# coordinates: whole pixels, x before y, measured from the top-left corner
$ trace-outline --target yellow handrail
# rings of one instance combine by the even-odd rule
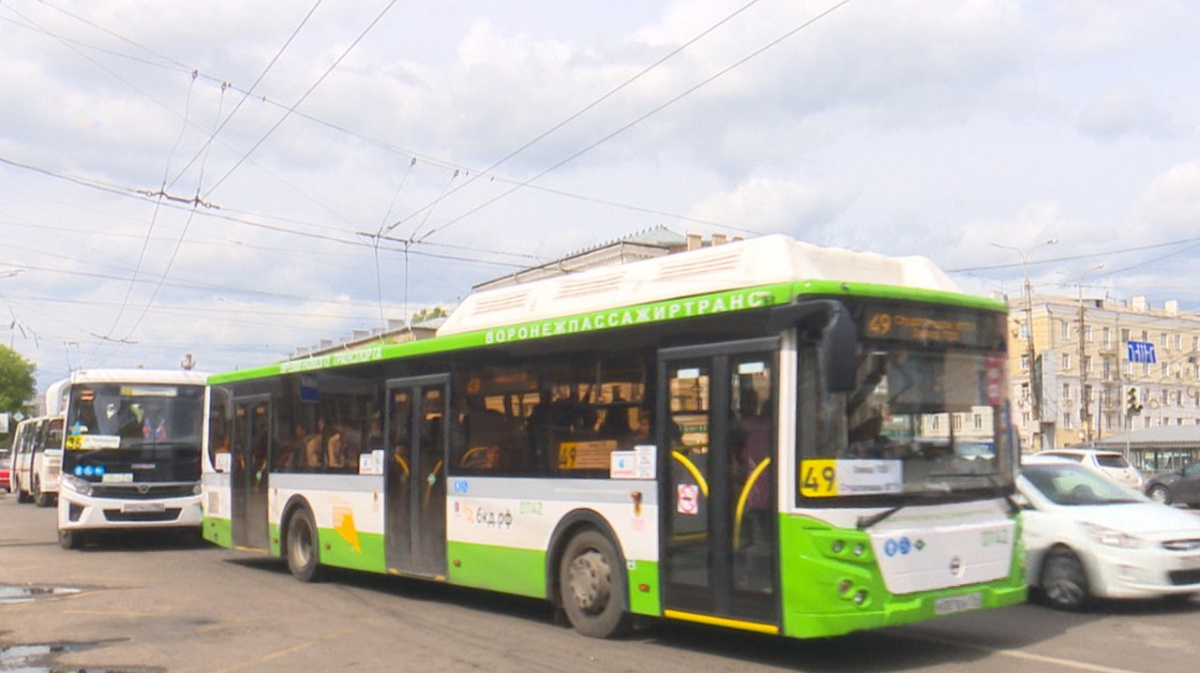
[[[704,477],[700,471],[688,458],[678,451],[672,451],[672,456],[676,461],[681,463],[691,474],[697,483],[703,495],[707,497],[709,493],[708,485]]]
[[[769,458],[764,458],[755,468],[752,472],[744,485],[737,502],[735,513],[735,517],[733,538],[735,550],[739,549],[741,542],[740,538],[742,522],[745,506],[751,491],[757,480],[769,465],[772,459]]]

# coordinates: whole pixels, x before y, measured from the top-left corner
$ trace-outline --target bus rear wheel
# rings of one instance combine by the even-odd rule
[[[32,495],[23,488],[21,484],[15,483],[14,486],[17,496],[17,500],[18,504],[27,504],[33,501]]]
[[[38,477],[35,476],[33,480],[32,489],[32,498],[36,506],[43,508],[51,506],[53,503],[53,495],[42,492]]]
[[[561,558],[558,575],[560,596],[563,608],[572,626],[582,635],[598,638],[607,638],[624,633],[630,628],[630,618],[625,608],[626,592],[619,556],[614,545],[606,536],[595,530],[589,529],[576,534],[568,543]]]
[[[320,560],[317,529],[311,512],[306,508],[301,508],[294,513],[288,523],[286,541],[286,555],[289,569],[294,577],[304,582],[320,581],[323,575]]]

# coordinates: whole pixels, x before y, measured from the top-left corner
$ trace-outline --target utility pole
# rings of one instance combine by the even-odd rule
[[[1028,269],[1028,259],[1033,250],[1044,245],[1056,244],[1059,239],[1051,238],[1024,251],[1015,247],[992,242],[993,246],[1015,251],[1021,256],[1024,281],[1026,338],[1027,345],[1026,354],[1029,370],[1029,383],[1033,426],[1031,430],[1030,443],[1032,452],[1040,451],[1042,441],[1041,388],[1041,379],[1037,365],[1034,341],[1033,311],[1032,307],[1033,295]]]
[[[1082,298],[1082,278],[1079,287],[1079,332],[1078,336],[1079,344],[1080,390],[1079,396],[1080,404],[1080,418],[1082,429],[1081,438],[1086,446],[1091,440],[1090,410],[1089,406],[1086,359],[1086,351],[1085,330],[1086,324],[1085,310]]]
[[[1100,263],[1083,272],[1079,279],[1078,288],[1079,332],[1078,336],[1079,344],[1080,390],[1079,396],[1080,400],[1080,419],[1083,431],[1081,439],[1088,445],[1092,440],[1091,412],[1089,405],[1089,392],[1087,380],[1086,353],[1086,314],[1082,294],[1083,283],[1086,275],[1092,271],[1104,268],[1104,263]]]

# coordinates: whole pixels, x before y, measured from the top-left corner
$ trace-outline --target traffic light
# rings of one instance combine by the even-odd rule
[[[1127,414],[1132,415],[1138,414],[1142,411],[1143,407],[1139,402],[1139,391],[1137,387],[1131,386],[1126,388]]]

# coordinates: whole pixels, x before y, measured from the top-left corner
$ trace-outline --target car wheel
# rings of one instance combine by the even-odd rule
[[[69,550],[78,549],[82,547],[86,541],[86,536],[84,532],[79,530],[59,530],[58,535],[60,546],[64,549]]]
[[[312,514],[304,507],[294,513],[288,523],[286,542],[286,555],[289,569],[296,578],[304,582],[319,582],[323,576],[320,560],[318,534]]]
[[[607,638],[624,633],[629,628],[630,620],[625,608],[626,592],[619,556],[613,543],[599,531],[589,529],[576,534],[568,543],[560,562],[558,578],[560,595],[564,611],[573,627],[582,635],[597,638]]]
[[[1151,488],[1147,494],[1152,499],[1162,504],[1171,505],[1171,498],[1169,490],[1164,485],[1156,485]]]
[[[1078,611],[1086,607],[1091,598],[1085,571],[1079,558],[1072,551],[1061,549],[1050,553],[1042,567],[1040,582],[1040,589],[1046,600],[1054,607],[1065,610]]]

